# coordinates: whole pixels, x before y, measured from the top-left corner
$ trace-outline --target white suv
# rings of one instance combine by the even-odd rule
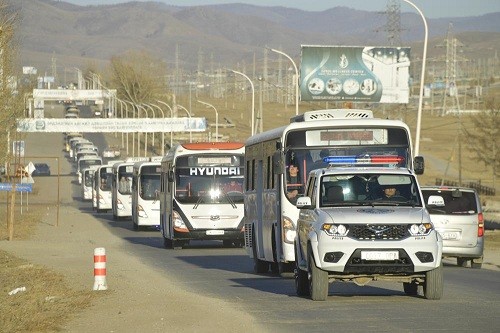
[[[442,252],[442,239],[431,222],[430,217],[424,205],[422,196],[415,174],[407,169],[389,168],[331,168],[314,170],[310,173],[306,188],[306,196],[298,199],[297,206],[300,210],[297,226],[297,235],[295,241],[296,267],[295,280],[297,294],[301,296],[309,296],[314,300],[326,300],[329,282],[338,281],[352,281],[359,285],[364,285],[373,280],[388,280],[402,283],[404,292],[409,295],[418,295],[418,285],[423,286],[423,296],[428,299],[440,299],[443,293]]]
[[[471,268],[482,268],[484,245],[484,220],[481,205],[478,194],[474,189],[461,187],[429,186],[422,186],[422,191],[426,206],[430,214],[433,223],[436,229],[441,235],[443,239],[443,257],[453,257],[457,259],[457,265],[465,268],[470,260]]]

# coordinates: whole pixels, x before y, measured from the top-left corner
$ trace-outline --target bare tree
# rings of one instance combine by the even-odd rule
[[[464,130],[467,136],[469,145],[476,155],[479,161],[483,162],[486,165],[492,167],[493,171],[493,187],[495,187],[495,177],[499,175],[500,171],[500,114],[499,101],[492,99],[486,102],[486,110],[471,118],[472,124],[472,129]]]
[[[166,68],[160,59],[155,59],[146,52],[140,52],[134,51],[120,57],[116,56],[111,58],[111,86],[116,87],[118,97],[132,102],[138,104],[154,100],[160,95],[165,93],[167,88],[166,81]]]
[[[17,65],[19,45],[15,38],[16,27],[19,21],[18,13],[14,11],[8,0],[0,0],[0,102],[0,122],[3,128],[0,132],[0,141],[3,152],[7,152],[6,146],[9,133],[15,133],[16,118],[21,117],[24,111],[23,94],[22,88],[18,84],[18,76],[15,69]],[[8,160],[9,156],[0,153],[0,160],[2,164]]]

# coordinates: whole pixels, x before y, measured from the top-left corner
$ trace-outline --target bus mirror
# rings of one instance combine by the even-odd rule
[[[272,158],[274,174],[279,175],[283,173],[283,163],[284,157],[281,151],[276,151],[273,155],[273,160]]]
[[[424,157],[422,156],[416,156],[414,159],[414,168],[415,174],[420,175],[424,173],[424,166],[425,168]]]
[[[173,182],[174,180],[174,176],[173,171],[168,171],[168,180],[169,182]]]
[[[282,148],[282,143],[280,141],[276,141],[276,150],[281,150]]]

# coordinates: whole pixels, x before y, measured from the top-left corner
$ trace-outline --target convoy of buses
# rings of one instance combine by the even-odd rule
[[[184,143],[174,146],[164,157],[132,158],[103,165],[101,158],[89,152],[93,150],[82,136],[75,135],[67,139],[67,150],[71,156],[78,156],[78,146],[85,148],[90,154],[78,157],[76,169],[84,200],[92,200],[93,208],[98,212],[111,211],[115,220],[131,219],[134,231],[144,227],[157,227],[160,231],[166,248],[180,249],[194,240],[221,240],[225,246],[243,246],[254,263],[255,271],[261,273],[270,270],[285,275],[293,272],[295,265],[294,243],[299,210],[294,203],[304,192],[305,182],[311,170],[328,167],[332,160],[338,159],[342,164],[355,166],[404,167],[418,174],[423,172],[423,158],[412,156],[412,143],[408,126],[400,121],[374,118],[371,111],[351,109],[309,111],[293,118],[288,125],[251,136],[245,143],[225,142]],[[289,174],[290,164],[298,167],[297,178],[291,179]],[[292,188],[299,194],[294,197],[288,195]]]

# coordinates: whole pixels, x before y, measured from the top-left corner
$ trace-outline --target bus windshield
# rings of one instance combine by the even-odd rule
[[[95,158],[97,159],[80,159],[79,162],[79,170],[82,170],[91,166],[98,165],[102,165],[102,160],[99,158]]]
[[[405,129],[401,128],[370,128],[348,129],[333,129],[312,129],[292,131],[286,135],[285,147],[293,147],[285,150],[286,175],[285,180],[286,195],[290,202],[295,203],[297,197],[303,194],[303,189],[308,175],[311,170],[327,167],[331,164],[347,166],[409,167],[411,160],[410,155],[409,138]],[[290,174],[295,172],[295,166],[297,176]]]
[[[110,167],[102,167],[100,170],[100,179],[101,181],[100,186],[100,190],[105,191],[111,191],[112,185],[112,181],[113,177],[112,168]]]
[[[94,174],[94,170],[87,170],[83,173],[85,173],[84,179],[84,183],[86,187],[92,187]]]
[[[243,167],[243,156],[212,155],[200,156],[186,156],[178,158],[176,168],[175,191],[175,198],[181,203],[208,204],[215,203],[228,204],[243,203],[243,182],[244,178]]]
[[[146,200],[150,200],[154,201],[159,199],[160,187],[161,182],[160,181],[160,174],[154,173],[156,174],[146,174],[142,173],[140,177],[141,188],[139,194],[142,199]]]
[[[126,166],[120,166],[118,169],[118,192],[125,195],[127,194],[131,194],[132,192],[132,183],[133,167],[132,165],[128,165]]]

